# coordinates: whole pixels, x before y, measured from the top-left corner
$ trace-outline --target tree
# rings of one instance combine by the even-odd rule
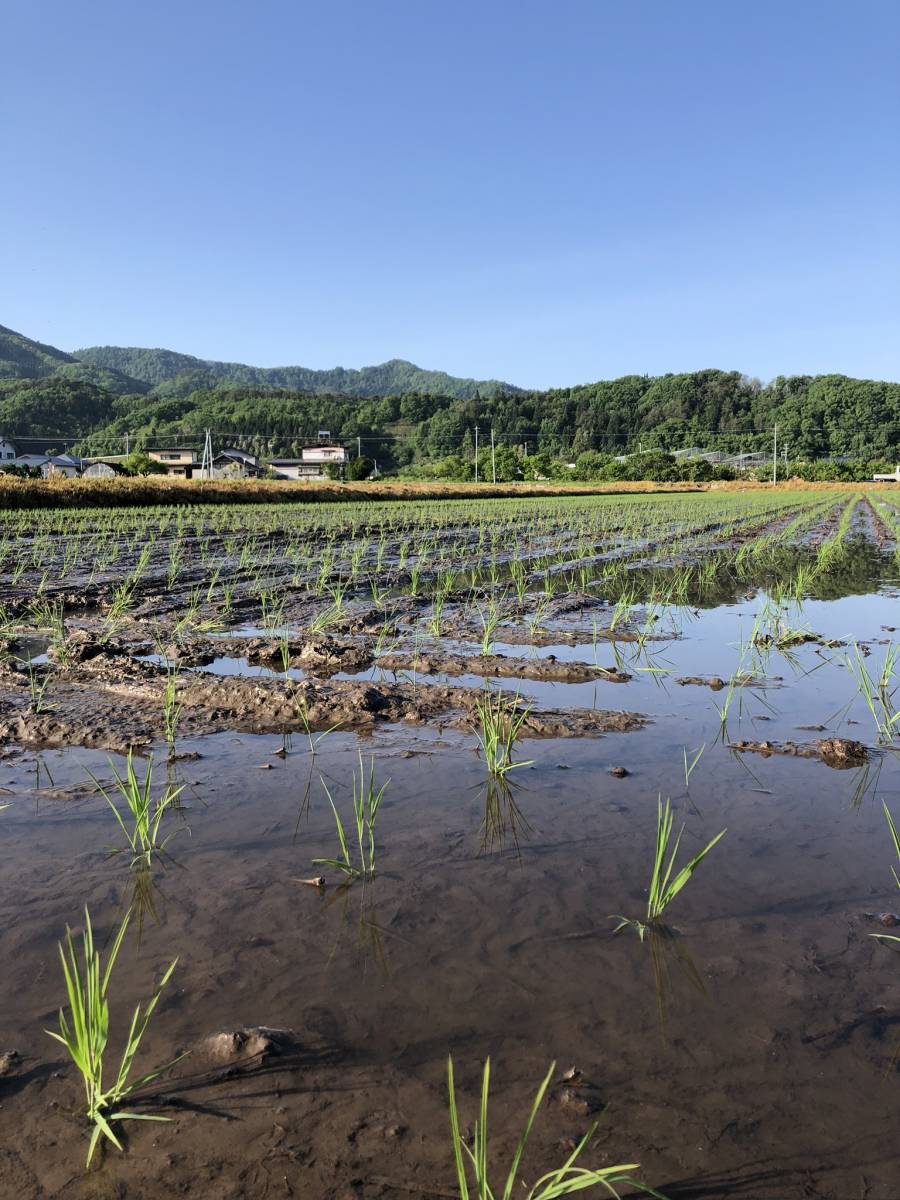
[[[129,474],[144,476],[155,474],[164,475],[168,473],[166,467],[159,462],[151,458],[143,451],[135,450],[130,453],[123,463],[124,468]]]
[[[479,477],[483,482],[491,482],[496,472],[496,482],[508,482],[523,479],[522,459],[517,451],[508,445],[497,445],[495,449],[493,459],[490,447],[480,450],[478,455]]]
[[[368,479],[374,468],[374,461],[364,455],[353,459],[348,465],[348,479],[352,481],[359,481]]]
[[[574,472],[570,473],[572,478],[582,481],[589,481],[603,478],[603,473],[612,460],[610,455],[591,450],[586,450],[578,456]]]

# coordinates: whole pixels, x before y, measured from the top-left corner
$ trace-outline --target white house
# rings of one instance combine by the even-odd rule
[[[349,459],[348,451],[342,445],[321,442],[314,445],[303,447],[299,458],[272,459],[269,464],[277,478],[312,481],[320,481],[327,478],[326,467],[336,467],[342,478]]]
[[[14,443],[0,433],[0,462],[5,462],[9,463],[17,457],[17,449]]]

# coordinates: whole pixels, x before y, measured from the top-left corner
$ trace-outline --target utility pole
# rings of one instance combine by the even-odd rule
[[[358,449],[358,458],[362,458],[361,447],[361,437],[359,436],[357,437]]]
[[[125,454],[127,458],[130,453],[130,437],[129,433],[125,433]]]
[[[210,479],[211,477],[213,455],[212,454],[211,432],[208,428],[205,432],[205,439],[201,467],[201,479]]]
[[[491,452],[492,474],[492,480],[493,484],[496,484],[496,471],[495,456],[494,433],[493,426],[491,426]]]
[[[475,482],[478,483],[478,450],[479,428],[477,424],[475,426]]]
[[[774,426],[773,455],[773,471],[772,486],[774,487],[777,482],[777,422]]]

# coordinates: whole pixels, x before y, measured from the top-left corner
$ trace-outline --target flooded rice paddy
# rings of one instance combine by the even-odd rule
[[[0,847],[0,1195],[20,1197],[458,1197],[448,1117],[446,1063],[452,1053],[463,1139],[475,1134],[482,1063],[491,1056],[490,1160],[504,1178],[540,1080],[557,1064],[520,1168],[525,1184],[566,1161],[595,1120],[601,1121],[581,1166],[640,1163],[634,1178],[672,1199],[891,1200],[900,1194],[900,955],[888,936],[900,922],[899,863],[884,807],[900,822],[898,493],[874,489],[865,494],[791,491],[507,501],[0,514]],[[127,1099],[126,1110],[168,1122],[114,1121],[122,1152],[101,1136],[89,1168],[84,1086],[64,1047],[48,1037],[68,999],[56,945],[87,911],[103,954],[131,913],[109,988],[111,1080],[133,1011],[178,958],[135,1057],[135,1077],[186,1055]],[[726,830],[658,920],[646,921],[660,800],[671,800],[680,867]],[[114,781],[127,775],[128,757],[163,809],[154,849],[123,854],[130,816]],[[359,856],[352,804],[362,765],[384,792]],[[343,858],[334,809],[343,822],[352,872],[318,862]]]

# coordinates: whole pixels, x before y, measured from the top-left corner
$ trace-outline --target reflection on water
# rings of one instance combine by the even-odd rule
[[[510,844],[518,852],[521,838],[530,835],[531,826],[523,814],[516,800],[517,785],[507,778],[489,775],[484,786],[484,814],[480,831],[480,848],[482,853],[501,851]]]
[[[697,996],[709,1002],[709,994],[685,940],[677,930],[663,924],[658,923],[648,927],[642,944],[649,953],[661,1036],[666,1040],[669,1035],[669,1007],[686,986],[688,997],[685,1003],[694,1004]]]

